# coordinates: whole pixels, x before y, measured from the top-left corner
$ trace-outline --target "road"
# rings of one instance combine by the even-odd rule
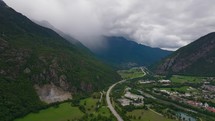
[[[121,81],[120,81],[116,83],[109,87],[109,88],[106,94],[106,102],[107,100],[108,107],[112,113],[117,119],[119,121],[123,121],[122,117],[120,116],[114,108],[112,104],[111,105],[110,94],[111,91],[117,84],[125,82],[127,80],[123,80]],[[147,73],[145,73],[143,68],[142,67],[140,68],[141,70],[144,74],[144,75]]]
[[[146,67],[140,67],[141,70],[144,74],[145,77],[146,73],[147,73],[149,72],[145,72],[144,69]]]
[[[144,69],[143,67],[140,67],[141,71],[145,74]]]
[[[121,117],[114,108],[112,104],[111,105],[110,94],[111,91],[117,84],[125,82],[127,80],[123,80],[121,81],[120,81],[116,83],[109,87],[109,88],[106,94],[106,99],[108,106],[108,107],[112,113],[117,119],[119,121],[123,121],[123,119]]]

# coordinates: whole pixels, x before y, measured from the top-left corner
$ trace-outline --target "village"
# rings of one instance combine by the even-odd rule
[[[129,87],[125,89],[125,94],[119,99],[118,100],[121,104],[123,106],[133,105],[136,106],[143,106],[144,104],[144,97],[140,95],[134,94],[130,92],[131,88],[129,88]]]
[[[138,82],[141,84],[150,84],[159,83],[162,85],[162,88],[153,88],[153,92],[157,94],[163,95],[172,100],[180,102],[180,103],[184,103],[191,106],[209,111],[215,113],[215,107],[212,106],[207,103],[208,102],[213,102],[214,104],[215,96],[215,86],[211,85],[210,86],[210,82],[203,82],[201,86],[197,87],[187,86],[187,85],[179,87],[172,87],[170,86],[174,84],[171,83],[171,80],[158,80],[158,82],[157,82],[153,80],[145,80],[147,81],[142,80]],[[167,86],[167,88],[163,87],[163,86]],[[201,101],[202,100],[204,101]]]
[[[201,77],[178,75],[172,75],[168,77],[161,76],[155,75],[148,70],[143,67],[138,68],[133,68],[129,70],[124,70],[118,71],[123,78],[127,80],[122,84],[117,85],[115,89],[113,97],[115,98],[115,108],[122,112],[121,115],[125,116],[129,119],[135,120],[135,117],[139,119],[145,119],[144,113],[152,115],[158,119],[162,121],[168,121],[166,120],[175,121],[177,120],[182,121],[191,121],[214,120],[215,114],[215,78],[211,77]]]

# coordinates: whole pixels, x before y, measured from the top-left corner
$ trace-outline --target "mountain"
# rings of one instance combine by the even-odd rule
[[[172,52],[164,50],[157,48],[153,48],[140,44],[137,43],[133,41],[128,40],[122,37],[105,37],[103,41],[103,42],[106,46],[102,48],[95,50],[93,50],[93,53],[97,55],[97,57],[114,66],[120,68],[129,68],[135,66],[147,66],[156,62],[167,56]]]
[[[200,38],[186,46],[181,48],[175,52],[173,53],[156,66],[154,68],[155,73],[164,75],[173,74],[193,75],[200,76],[215,76],[215,33],[213,32]]]
[[[72,44],[50,29],[45,28],[34,23],[26,17],[10,8],[2,1],[0,1],[0,121],[9,121],[33,111],[43,108],[49,103],[60,101],[73,98],[78,98],[78,96],[86,95],[96,91],[102,90],[116,81],[120,79],[116,72],[96,59],[93,55],[83,50]]]
[[[46,28],[48,28],[54,31],[64,38],[65,39],[67,40],[73,44],[79,46],[85,46],[80,43],[82,42],[80,42],[74,38],[67,34],[66,34],[52,25],[47,21],[43,20],[44,21],[37,21],[36,20],[32,21],[35,22],[35,23]]]
[[[44,21],[38,21],[34,20],[33,22],[35,22],[37,24],[46,28],[48,28],[54,31],[62,37],[67,40],[71,43],[76,46],[80,49],[81,49],[86,52],[90,54],[93,54],[91,51],[78,40],[74,38],[68,34],[65,33],[58,29],[52,25],[47,21],[43,20]]]

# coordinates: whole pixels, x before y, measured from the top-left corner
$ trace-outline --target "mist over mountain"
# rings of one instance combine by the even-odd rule
[[[105,38],[101,41],[106,45],[98,49],[92,50],[96,55],[104,61],[118,68],[128,68],[136,66],[149,66],[149,65],[154,63],[157,62],[163,58],[167,56],[172,52],[170,51],[168,51],[157,48],[151,48],[151,47],[136,43],[136,42],[129,40],[126,39],[122,37],[103,37]]]
[[[168,51],[157,48],[154,48],[140,44],[130,40],[128,40],[122,37],[102,37],[96,42],[98,43],[84,43],[96,56],[105,62],[113,66],[113,67],[122,68],[128,68],[136,66],[148,66],[153,63],[157,62],[171,53],[171,51]],[[78,46],[86,49],[84,45],[80,42],[69,35],[64,33],[56,28],[48,22],[46,21],[39,21],[41,22],[35,21],[40,25],[49,28],[55,31],[61,35],[63,37],[72,43]]]
[[[28,17],[32,20],[43,21],[44,19],[63,32],[77,39],[83,43],[93,45],[102,42],[98,41],[103,36],[114,36],[128,38],[139,43],[152,47],[156,47],[171,50],[175,50],[188,44],[202,35],[206,34],[215,30],[215,13],[214,0],[150,0],[132,0],[128,1],[122,0],[45,0],[5,0],[5,2],[19,12],[20,12]]]
[[[61,36],[70,42],[75,45],[79,45],[78,46],[82,44],[79,42],[79,41],[67,34],[66,34],[52,25],[47,21],[43,20],[45,21],[36,21],[36,20],[33,22],[37,23],[37,24],[47,28],[51,29],[56,32]]]
[[[215,121],[215,31],[215,0],[4,0],[0,0],[0,121],[112,121],[132,121],[136,120],[167,121],[185,120],[202,121]]]

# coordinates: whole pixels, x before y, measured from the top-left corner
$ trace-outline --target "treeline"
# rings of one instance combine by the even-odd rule
[[[0,117],[0,121],[11,121],[15,119],[16,118],[21,117],[31,112],[36,112],[43,108],[46,108],[46,105],[41,102],[38,97],[35,91],[32,87],[32,85],[30,81],[22,80],[23,81],[17,80],[13,80],[2,78],[0,78]]]

